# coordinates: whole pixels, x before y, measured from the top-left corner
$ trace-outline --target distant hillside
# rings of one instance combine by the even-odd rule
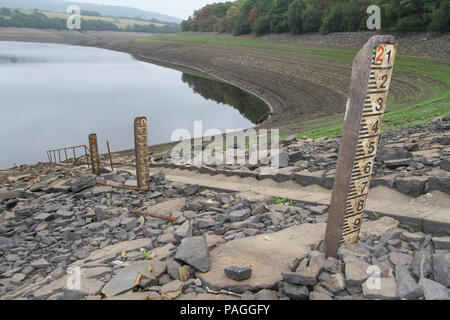
[[[296,34],[319,32],[325,34],[335,32],[351,32],[368,30],[367,21],[371,14],[367,14],[367,8],[371,5],[376,5],[380,8],[382,20],[381,29],[397,32],[425,32],[444,33],[450,31],[450,0],[257,0],[237,0],[233,2],[216,3],[209,4],[198,10],[195,10],[192,16],[182,22],[182,31],[192,31],[230,33],[237,35],[253,33],[259,35],[270,33],[283,33],[290,32]]]
[[[161,14],[123,6],[114,6],[85,3],[78,3],[73,1],[53,0],[0,0],[0,7],[27,9],[37,9],[58,12],[66,12],[67,7],[72,4],[77,5],[83,10],[88,11],[94,11],[99,13],[104,16],[137,18],[138,17],[148,20],[155,19],[162,22],[181,23],[182,19]]]
[[[157,33],[176,33],[181,31],[180,24],[174,23],[168,23],[152,22],[140,19],[109,17],[104,17],[95,12],[82,10],[81,15],[82,30],[101,31],[121,31],[134,32]],[[21,27],[43,29],[53,29],[62,30],[67,29],[67,19],[70,15],[66,13],[58,12],[54,12],[36,9],[12,9],[4,7],[0,7],[0,27]]]

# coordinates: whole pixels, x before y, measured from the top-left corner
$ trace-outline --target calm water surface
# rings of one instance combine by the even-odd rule
[[[216,128],[221,130],[249,128],[265,119],[268,111],[267,105],[256,97],[228,84],[138,61],[128,54],[94,48],[54,44],[7,42],[0,41],[0,170],[16,165],[47,160],[46,150],[77,145],[88,144],[88,133],[97,133],[100,152],[106,152],[106,140],[110,141],[112,152],[133,148],[133,121],[136,116],[147,116],[149,123],[149,137],[151,145],[170,141],[173,130],[186,127],[193,135],[193,124],[195,120],[203,120],[203,129]]]

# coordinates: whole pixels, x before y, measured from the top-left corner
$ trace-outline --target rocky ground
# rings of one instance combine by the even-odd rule
[[[267,198],[263,201],[250,201],[238,194],[202,190],[199,186],[167,181],[162,171],[153,170],[151,191],[136,191],[110,186],[136,186],[136,179],[132,172],[125,170],[106,171],[99,177],[88,174],[86,168],[69,166],[65,164],[40,164],[32,166],[23,166],[0,173],[0,299],[111,299],[115,300],[138,299],[258,299],[262,300],[315,299],[450,299],[450,239],[399,228],[397,220],[366,215],[359,244],[341,246],[337,259],[324,257],[322,240],[328,207]],[[428,190],[436,185],[448,194],[448,119],[441,119],[427,125],[417,126],[384,135],[380,154],[401,154],[406,164],[390,166],[388,161],[401,161],[396,157],[379,161],[380,171],[389,169],[400,177],[406,173],[412,180],[426,181],[424,188]],[[300,167],[321,171],[335,162],[333,157],[323,157],[322,153],[336,153],[337,142],[332,140],[313,141],[289,139],[282,144],[306,158],[293,161]],[[173,217],[174,221],[131,213],[133,209]],[[398,178],[393,182],[396,190],[411,189],[417,190],[416,183],[399,183]],[[432,150],[432,155],[423,159],[414,154],[416,148]],[[286,239],[299,244],[300,250],[286,244]],[[80,275],[80,287],[76,287],[76,274]],[[392,140],[403,146],[394,150]],[[288,165],[291,161],[291,151],[286,151],[289,155]],[[433,177],[439,177],[439,182],[433,182]]]

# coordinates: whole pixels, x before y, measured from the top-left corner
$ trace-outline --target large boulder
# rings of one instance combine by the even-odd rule
[[[400,159],[412,158],[413,154],[410,152],[400,148],[382,148],[377,152],[376,159],[378,161],[384,162],[385,161]]]
[[[180,245],[176,253],[175,258],[184,262],[190,265],[201,272],[207,272],[210,270],[211,264],[209,255],[209,251],[207,245],[206,240],[204,236],[198,236],[196,237],[186,238],[182,240]]]
[[[71,191],[74,193],[77,193],[86,189],[92,187],[96,185],[96,176],[94,175],[87,175],[77,178],[73,179],[69,182]]]

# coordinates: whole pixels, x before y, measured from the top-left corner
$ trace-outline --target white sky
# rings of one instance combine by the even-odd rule
[[[192,14],[194,10],[199,9],[205,5],[209,3],[218,2],[225,2],[225,0],[75,0],[73,1],[80,2],[102,4],[107,5],[111,5],[126,6],[159,13],[184,19],[188,18]]]

